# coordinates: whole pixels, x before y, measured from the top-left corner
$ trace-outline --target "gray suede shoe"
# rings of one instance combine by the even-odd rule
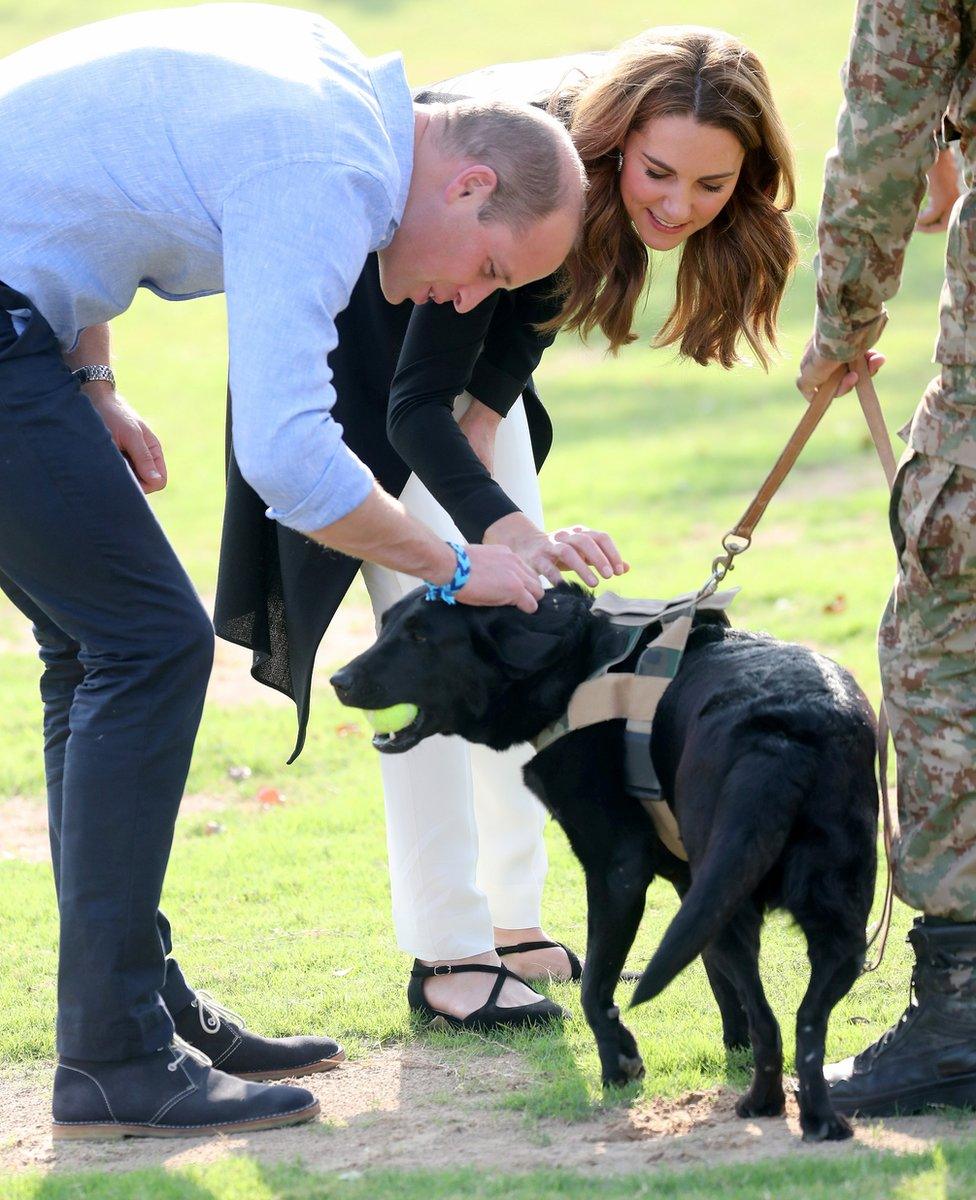
[[[132,1136],[167,1137],[192,1137],[261,1130],[306,1122],[317,1116],[321,1108],[311,1093],[302,1088],[248,1083],[214,1069],[206,1057],[179,1040],[151,1055],[115,1062],[94,1062],[62,1058],[55,1073],[53,1103],[53,1135],[55,1139],[111,1139]]]
[[[299,1036],[272,1038],[264,1037],[247,1029],[242,1018],[213,999],[207,992],[197,991],[193,1000],[182,1011],[173,1014],[176,1032],[179,1037],[205,1054],[220,1071],[245,1079],[263,1081],[293,1078],[331,1070],[345,1060],[345,1052],[337,1042],[325,1037]]]

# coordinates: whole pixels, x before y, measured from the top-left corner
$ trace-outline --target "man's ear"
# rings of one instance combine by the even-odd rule
[[[481,164],[467,166],[457,172],[446,188],[445,197],[448,203],[475,196],[481,201],[488,199],[497,187],[498,180],[496,172],[489,166]]]
[[[479,629],[477,639],[479,648],[486,659],[500,661],[514,678],[525,677],[548,668],[558,661],[572,646],[571,640],[561,634],[549,632],[523,624],[508,613]]]

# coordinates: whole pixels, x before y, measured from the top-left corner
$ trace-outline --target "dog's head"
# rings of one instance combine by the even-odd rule
[[[383,753],[402,753],[433,734],[452,734],[499,749],[533,737],[563,712],[575,686],[587,675],[595,619],[589,612],[593,597],[579,586],[564,584],[547,591],[536,612],[528,615],[512,607],[478,607],[427,602],[422,588],[410,593],[384,614],[377,642],[330,679],[341,702],[352,707],[381,710],[404,702],[417,706],[418,714],[411,724],[393,734],[376,734],[372,744]]]

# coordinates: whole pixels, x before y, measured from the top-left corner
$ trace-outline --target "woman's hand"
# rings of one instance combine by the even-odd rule
[[[538,528],[522,512],[515,512],[497,520],[484,532],[484,544],[503,544],[514,550],[531,569],[554,584],[561,583],[563,571],[573,571],[591,588],[600,582],[597,572],[605,579],[626,573],[630,567],[621,557],[613,541],[608,534],[577,525],[548,534]]]
[[[493,470],[495,436],[502,417],[496,412],[474,398],[458,422],[460,428],[467,438],[475,453],[490,474]]]
[[[925,232],[946,231],[952,209],[961,192],[958,168],[953,150],[945,147],[939,153],[935,161],[927,173],[928,186],[927,203],[917,218],[916,229]]]
[[[130,465],[144,493],[148,494],[162,490],[167,484],[167,470],[161,445],[157,437],[126,401],[109,387],[96,393],[96,384],[88,384],[84,389],[89,396],[95,409],[105,424],[116,446]]]

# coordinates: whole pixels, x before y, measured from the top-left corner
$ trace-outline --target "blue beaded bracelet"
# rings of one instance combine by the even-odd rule
[[[452,542],[447,542],[455,553],[457,564],[454,575],[448,583],[440,585],[425,581],[427,590],[425,600],[430,601],[440,600],[452,606],[456,603],[455,597],[468,581],[471,571],[471,566],[469,556],[462,545]]]

